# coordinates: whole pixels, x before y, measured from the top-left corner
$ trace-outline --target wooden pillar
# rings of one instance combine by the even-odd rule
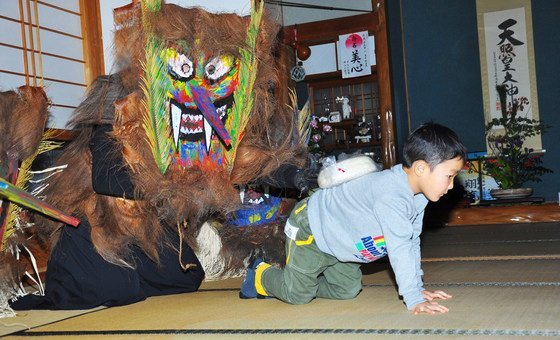
[[[378,24],[375,31],[375,41],[379,98],[381,121],[383,162],[384,168],[388,168],[396,163],[396,145],[395,126],[393,114],[392,95],[391,81],[389,61],[388,40],[386,15],[385,0],[378,0],[372,2],[374,13],[377,17]]]
[[[99,0],[80,0],[81,23],[83,42],[84,67],[85,81],[88,86],[99,76],[105,74],[103,46]]]

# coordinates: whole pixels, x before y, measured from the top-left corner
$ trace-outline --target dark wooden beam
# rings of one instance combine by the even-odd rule
[[[297,38],[297,42],[308,46],[337,41],[339,35],[347,34],[359,31],[368,31],[372,36],[375,32],[375,29],[379,23],[378,16],[374,12],[365,14],[334,19],[307,23],[287,26],[284,27],[283,32],[284,43],[291,45]]]

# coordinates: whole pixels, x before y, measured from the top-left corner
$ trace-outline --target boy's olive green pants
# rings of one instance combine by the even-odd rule
[[[286,265],[283,270],[266,264],[259,266],[256,271],[255,285],[259,294],[267,296],[272,296],[291,304],[302,304],[307,303],[316,297],[335,299],[350,299],[355,297],[362,289],[360,263],[340,262],[334,257],[321,251],[317,246],[313,238],[309,224],[307,213],[307,198],[295,206],[288,220],[286,227],[287,234],[286,243]]]

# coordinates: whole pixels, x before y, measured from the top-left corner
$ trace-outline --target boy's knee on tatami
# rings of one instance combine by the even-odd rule
[[[360,288],[349,290],[347,290],[347,289],[342,292],[341,292],[338,294],[340,298],[341,299],[345,300],[348,299],[352,299],[358,296],[361,291],[361,286]]]
[[[355,298],[361,291],[362,289],[361,285],[359,286],[349,288],[349,287],[332,286],[327,289],[319,290],[317,296],[321,298],[333,299],[340,300],[346,300]]]
[[[282,300],[288,303],[296,305],[306,304],[315,298],[317,294],[317,290],[312,288],[313,287],[308,287],[308,289],[302,289],[302,287],[287,284],[283,289]]]
[[[298,305],[306,304],[308,303],[315,298],[315,294],[305,294],[290,292],[287,293],[286,296],[285,302],[287,302],[291,304]]]

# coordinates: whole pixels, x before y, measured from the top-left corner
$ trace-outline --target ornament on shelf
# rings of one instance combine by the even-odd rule
[[[336,101],[337,103],[341,103],[342,111],[342,119],[350,119],[352,110],[350,103],[349,105],[350,100],[348,97],[342,96],[340,97],[336,97]]]
[[[362,119],[361,120],[358,124],[357,126],[355,138],[357,143],[360,142],[370,142],[370,141],[372,137],[372,123],[367,121],[365,115],[362,115]]]
[[[340,112],[336,111],[332,111],[334,112],[330,112],[329,117],[329,122],[334,123],[342,122],[341,121],[341,116]]]

